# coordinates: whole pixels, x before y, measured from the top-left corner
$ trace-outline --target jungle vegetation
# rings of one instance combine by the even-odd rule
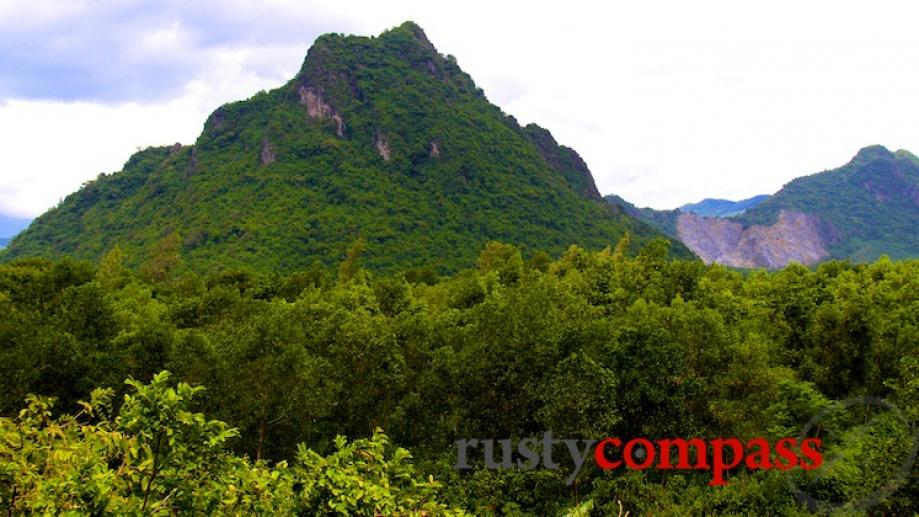
[[[555,257],[491,241],[480,251],[476,267],[441,277],[430,267],[383,275],[361,267],[364,246],[357,243],[335,269],[316,265],[280,275],[241,268],[206,276],[178,267],[184,258],[167,245],[136,268],[118,247],[95,263],[71,260],[23,259],[0,266],[0,507],[11,514],[44,513],[374,515],[492,514],[496,515],[617,514],[619,501],[634,515],[809,515],[792,485],[825,502],[857,501],[897,481],[868,515],[907,515],[919,511],[916,467],[899,472],[914,445],[912,423],[919,415],[919,261],[880,260],[868,265],[831,261],[811,270],[794,264],[780,270],[741,272],[668,256],[666,240],[654,241],[633,255],[626,240],[596,253],[574,246]],[[778,438],[798,435],[812,418],[855,396],[884,397],[897,411],[859,406],[831,412],[809,431],[823,437],[827,463],[818,473],[732,470],[727,487],[710,487],[705,472],[584,469],[570,487],[563,482],[572,468],[456,471],[454,440],[475,437],[522,439],[553,431],[556,436],[597,439],[609,436]]]

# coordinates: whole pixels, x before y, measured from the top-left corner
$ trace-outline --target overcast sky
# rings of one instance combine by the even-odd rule
[[[279,86],[295,74],[313,40],[321,33],[336,32],[372,35],[410,19],[420,24],[441,53],[453,54],[491,100],[523,123],[535,122],[551,130],[559,142],[577,149],[589,165],[602,193],[617,193],[643,207],[670,208],[706,197],[742,198],[776,191],[791,178],[843,165],[862,147],[873,144],[919,151],[919,3],[914,1],[626,2],[473,2],[389,1],[385,2],[237,1],[0,1],[0,215],[36,216],[101,172],[116,171],[138,147],[194,142],[208,114],[221,104]]]

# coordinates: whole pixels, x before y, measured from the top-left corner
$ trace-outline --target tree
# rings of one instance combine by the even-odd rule
[[[485,273],[495,272],[502,284],[509,285],[518,281],[522,275],[523,271],[523,260],[520,251],[515,246],[493,241],[487,243],[484,249],[479,256],[477,263],[479,270]]]
[[[352,279],[359,269],[359,261],[361,256],[366,249],[366,244],[364,240],[359,238],[352,243],[348,249],[344,260],[339,267],[339,281],[346,282]]]
[[[179,233],[174,231],[169,234],[158,241],[153,246],[149,260],[142,265],[139,271],[141,276],[151,282],[156,283],[160,283],[164,281],[174,269],[182,260],[180,252],[182,245],[182,241]]]
[[[161,372],[148,384],[127,380],[130,390],[117,413],[113,410],[113,390],[95,389],[79,414],[55,416],[51,398],[30,397],[17,419],[0,418],[0,504],[8,515],[56,514],[125,515],[251,515],[466,515],[462,510],[440,503],[440,486],[432,478],[422,479],[409,461],[412,456],[403,448],[391,448],[387,437],[379,431],[370,438],[349,443],[341,436],[335,440],[337,450],[326,458],[301,445],[292,466],[282,461],[272,466],[229,454],[226,445],[238,435],[235,429],[192,410],[193,401],[204,389],[181,383],[173,385],[167,372]]]

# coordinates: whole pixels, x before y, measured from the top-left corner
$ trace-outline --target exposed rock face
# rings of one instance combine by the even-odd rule
[[[680,214],[677,223],[678,236],[688,247],[707,263],[714,262],[730,266],[751,268],[756,267],[781,268],[793,261],[808,265],[816,263],[828,257],[827,245],[829,240],[826,232],[815,217],[792,211],[782,211],[775,224],[768,226],[755,225],[744,229],[741,223],[726,219],[705,217],[689,213]]]
[[[683,213],[677,217],[677,233],[679,238],[706,263],[724,263],[723,259],[735,251],[743,234],[743,228],[741,224],[727,219],[701,216],[690,213]]]
[[[438,158],[440,157],[440,153],[439,148],[436,142],[431,142],[430,157],[434,158]]]
[[[377,134],[375,140],[374,144],[378,152],[384,161],[389,161],[391,156],[391,150],[389,145],[387,141],[379,134]]]
[[[276,161],[276,154],[267,138],[263,138],[261,143],[260,156],[260,161],[262,165],[267,165],[272,163]]]
[[[672,210],[639,209],[617,196],[607,196],[608,201],[623,207],[627,213],[644,221],[670,236],[679,239],[706,261],[745,267],[779,267],[793,261],[809,264],[830,258],[867,262],[886,255],[895,260],[919,256],[919,158],[903,149],[894,153],[881,146],[870,146],[860,150],[852,160],[842,167],[794,179],[772,196],[760,196],[739,202],[709,199]],[[731,217],[722,222],[704,216]]]
[[[329,104],[324,101],[320,92],[316,89],[312,87],[300,86],[298,90],[300,98],[300,103],[307,107],[307,115],[313,119],[329,119],[336,122],[336,132],[339,137],[344,137],[344,124],[341,117]]]
[[[218,108],[209,118],[208,125],[219,131],[225,128],[225,114],[222,109]]]

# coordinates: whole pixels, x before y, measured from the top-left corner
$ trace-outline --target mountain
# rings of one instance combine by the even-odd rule
[[[766,195],[761,195],[740,201],[733,201],[707,198],[697,203],[686,204],[676,209],[664,210],[658,210],[650,208],[640,208],[617,195],[611,194],[604,197],[607,202],[619,207],[629,215],[650,225],[671,238],[679,240],[678,229],[678,220],[681,214],[691,213],[711,217],[730,217],[739,215],[770,197]]]
[[[10,239],[6,238],[0,238],[0,249],[2,249],[6,247]]]
[[[885,254],[895,259],[919,256],[919,158],[904,149],[893,153],[880,145],[861,149],[850,162],[842,167],[793,180],[772,196],[760,196],[737,202],[709,199],[672,210],[657,210],[636,207],[618,196],[606,196],[607,201],[683,243],[706,262],[715,262],[736,267],[781,267],[793,261],[805,264],[813,264],[830,259],[849,259],[859,262],[872,261]]]
[[[780,191],[736,216],[728,218],[707,217],[692,213],[661,211],[654,214],[631,212],[679,239],[704,260],[737,267],[781,267],[792,261],[811,265],[829,259],[849,259],[859,262],[872,261],[885,254],[895,259],[919,256],[919,158],[906,151],[892,152],[881,146],[863,148],[848,164],[840,168],[795,179],[783,187]]]
[[[758,195],[751,198],[739,201],[733,201],[721,199],[714,199],[708,198],[696,203],[686,204],[678,208],[680,212],[712,217],[730,217],[739,215],[769,198],[769,195]]]
[[[522,126],[491,103],[451,56],[441,56],[418,25],[408,22],[373,38],[327,34],[317,39],[296,76],[280,88],[220,107],[210,115],[195,145],[149,148],[132,156],[120,172],[101,176],[40,217],[10,244],[7,257],[70,255],[94,260],[117,244],[134,265],[165,249],[179,248],[186,266],[200,271],[242,266],[276,270],[301,268],[319,260],[327,264],[338,262],[353,243],[361,239],[366,245],[361,264],[380,271],[431,264],[447,271],[471,265],[486,241],[497,240],[556,253],[574,243],[595,249],[613,244],[628,231],[638,246],[661,234],[602,201],[588,168],[574,150],[557,144],[549,132],[535,125]],[[686,248],[674,242],[674,253],[691,256]]]
[[[680,213],[680,209],[665,210],[658,210],[646,207],[640,208],[615,194],[611,194],[603,197],[607,202],[619,207],[627,214],[655,228],[662,233],[673,239],[679,240],[677,232],[677,220]]]

